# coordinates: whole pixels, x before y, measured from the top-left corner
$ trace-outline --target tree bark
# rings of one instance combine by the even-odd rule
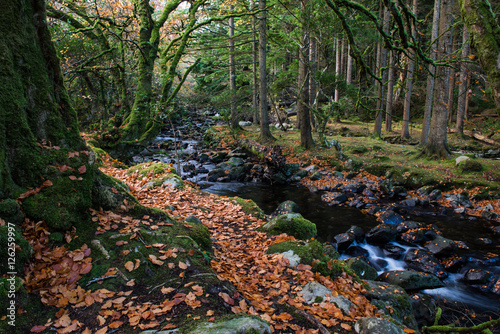
[[[335,73],[335,78],[336,82],[338,82],[340,78],[341,72],[341,45],[340,40],[338,37],[336,40],[336,52]],[[334,101],[337,102],[339,101],[339,90],[335,84],[334,99]]]
[[[301,146],[308,149],[314,146],[311,131],[311,126],[309,104],[309,82],[310,78],[309,67],[309,59],[310,37],[308,22],[310,18],[308,14],[309,8],[307,0],[303,0],[301,3],[301,7],[304,14],[304,19],[302,23],[302,37],[301,46],[299,52],[299,71],[298,75],[299,79],[299,99],[297,102],[297,112],[300,119],[300,130]]]
[[[421,140],[421,145],[425,145],[427,143],[429,132],[429,128],[431,119],[434,97],[433,99],[434,90],[436,69],[434,65],[429,65],[429,72],[427,80],[426,102],[422,127]],[[436,43],[439,31],[439,27],[441,4],[441,0],[435,0],[434,5],[434,11],[432,28],[431,37],[431,51],[430,58],[436,61],[437,51],[436,53],[437,43]]]
[[[267,56],[267,24],[266,20],[267,12],[265,11],[266,7],[266,0],[259,0],[259,9],[263,11],[260,13],[259,24],[259,94],[260,125],[260,134],[261,140],[265,141],[274,140],[269,127],[268,107],[267,90],[267,68],[266,70],[267,62],[266,58]]]
[[[409,126],[410,122],[411,100],[412,91],[413,85],[413,81],[415,66],[415,62],[414,58],[416,53],[412,50],[410,54],[411,59],[409,59],[408,68],[408,72],[406,80],[406,91],[405,95],[403,117],[401,135],[401,139],[406,139],[410,138]],[[411,28],[412,37],[416,40],[417,34],[416,27],[413,21]],[[417,16],[418,6],[418,0],[413,0],[413,13]]]
[[[378,63],[379,76],[382,78],[382,82],[377,84],[377,103],[376,105],[377,113],[375,121],[373,134],[380,139],[381,136],[383,116],[385,108],[384,109],[385,84],[387,80],[387,71],[385,68],[387,65],[387,49],[382,46],[382,42],[380,42],[380,56],[377,61]],[[382,12],[383,18],[383,29],[387,34],[389,30],[390,14],[388,7],[383,6]]]
[[[385,130],[388,132],[392,130],[392,120],[393,98],[394,83],[395,69],[395,65],[394,54],[395,52],[391,50],[390,52],[389,63],[388,79],[387,92],[386,106],[385,115]]]
[[[449,69],[448,90],[448,122],[451,122],[453,114],[454,99],[454,95],[456,79],[456,71],[454,67],[450,67]],[[450,39],[451,42],[450,51],[452,54],[455,52],[457,43],[456,34],[454,34],[452,29]]]
[[[259,117],[258,96],[258,82],[257,78],[258,78],[257,72],[258,64],[258,50],[257,29],[257,19],[254,14],[252,17],[252,40],[253,38],[252,47],[252,96],[253,118],[253,122],[258,125],[259,121]],[[255,1],[252,4],[252,10],[256,8]]]
[[[230,88],[230,111],[231,115],[230,120],[230,124],[232,129],[238,129],[239,127],[236,108],[236,74],[235,55],[234,32],[234,16],[229,19],[229,66]],[[231,12],[235,7],[231,4],[230,8]]]
[[[464,122],[466,106],[467,94],[467,86],[468,70],[465,62],[463,61],[468,58],[469,52],[469,34],[466,26],[463,29],[462,52],[462,61],[460,66],[459,89],[457,107],[457,113],[456,130],[459,134],[463,134],[464,128]]]
[[[449,73],[446,66],[438,66],[436,73],[436,81],[434,97],[434,110],[432,114],[428,139],[423,149],[424,154],[441,158],[447,157],[450,153],[447,143],[448,97],[448,91]],[[440,61],[446,60],[449,53],[449,25],[451,21],[451,6],[452,0],[442,0],[441,5],[441,11],[439,27],[441,37],[438,43],[438,50]]]

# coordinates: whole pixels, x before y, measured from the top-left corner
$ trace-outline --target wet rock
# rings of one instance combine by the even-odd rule
[[[405,232],[400,235],[400,240],[408,244],[423,244],[437,237],[437,236],[436,232],[427,227],[420,227],[422,228],[411,229]]]
[[[468,260],[469,263],[478,265],[479,266],[496,266],[500,265],[500,256],[496,254],[492,253],[488,253],[484,254],[477,254],[473,256],[475,257],[469,257]]]
[[[371,266],[367,263],[361,259],[357,258],[351,258],[346,261],[345,265],[356,273],[358,277],[364,280],[374,280],[376,279],[378,275],[376,269]]]
[[[210,160],[214,163],[217,163],[215,164],[222,162],[226,158],[228,154],[225,152],[217,152],[212,156]]]
[[[441,279],[445,279],[448,275],[438,260],[432,254],[425,250],[421,249],[412,249],[407,252],[405,256],[404,260],[408,267],[417,271],[428,273],[430,273],[436,276]]]
[[[367,280],[369,287],[364,294],[370,302],[382,311],[388,316],[410,328],[417,329],[417,323],[413,311],[410,298],[403,288],[387,283]],[[384,334],[388,332],[381,332]]]
[[[246,167],[244,166],[238,166],[230,169],[228,175],[231,180],[233,180],[242,181],[245,177],[247,173]]]
[[[386,178],[380,183],[379,187],[381,191],[383,194],[388,196],[391,197],[394,195],[392,182],[390,178]]]
[[[195,170],[196,168],[194,164],[189,163],[182,166],[182,168],[183,172],[187,173]]]
[[[318,168],[316,165],[311,165],[305,168],[305,170],[309,172],[313,172],[319,169]]]
[[[365,188],[362,193],[362,195],[363,195],[369,198],[373,198],[375,195],[370,189],[366,188]]]
[[[375,317],[365,317],[367,318],[362,318],[358,320],[355,324],[355,329],[356,333],[361,334],[404,334],[405,332],[400,328],[391,322],[387,320],[381,318]]]
[[[298,163],[292,163],[288,164],[285,164],[283,173],[284,171],[285,176],[289,177],[298,171],[300,167],[300,164]]]
[[[412,221],[403,221],[397,225],[397,229],[398,233],[404,233],[410,230],[411,230],[424,227],[425,225],[424,223]]]
[[[404,248],[394,245],[385,245],[383,249],[384,256],[392,258],[398,260],[403,258],[406,250]]]
[[[356,181],[342,187],[342,190],[346,192],[361,193],[362,193],[365,188],[367,187],[366,185]]]
[[[277,217],[277,216],[289,213],[299,213],[299,206],[294,202],[290,200],[288,200],[279,204],[279,205],[275,210],[270,216],[272,218]]]
[[[361,242],[364,238],[365,233],[364,232],[362,228],[355,225],[351,226],[346,232],[355,236],[356,241]]]
[[[194,329],[188,331],[187,334],[206,334],[213,333],[236,334],[271,334],[272,332],[268,323],[262,319],[245,315],[228,320],[224,320],[216,322],[204,322],[195,326]]]
[[[441,264],[447,272],[458,272],[467,262],[467,257],[460,255],[455,254],[447,258],[441,260]]]
[[[329,298],[331,302],[335,304],[345,315],[349,315],[352,304],[346,297],[339,295],[334,297],[331,292],[331,290],[319,283],[315,282],[310,282],[305,285],[301,291],[302,292],[302,296],[305,301],[305,303],[310,305],[314,303],[319,303],[324,302],[325,298]]]
[[[429,200],[432,201],[436,201],[440,199],[441,199],[442,195],[441,191],[439,189],[435,189],[433,190],[432,190],[428,197]]]
[[[347,197],[344,193],[334,192],[329,192],[322,195],[321,198],[323,201],[328,203],[332,206],[341,204],[347,201]]]
[[[417,293],[410,296],[411,304],[414,311],[414,314],[419,327],[432,325],[435,319],[437,308],[436,304],[432,297],[426,294],[421,293]]]
[[[349,171],[349,173],[345,175],[345,179],[350,180],[357,176],[358,174],[358,172],[351,171],[350,173]]]
[[[243,127],[247,127],[252,125],[252,122],[248,121],[240,121],[238,122],[239,126]]]
[[[396,225],[404,221],[404,218],[400,215],[391,210],[387,210],[385,211],[379,215],[378,220],[382,222],[387,224]]]
[[[318,171],[314,173],[310,176],[310,180],[314,181],[319,180],[323,177],[322,176],[321,172]]]
[[[389,271],[385,272],[378,276],[376,280],[385,282],[393,285],[397,285],[407,290],[418,290],[439,288],[445,286],[444,283],[435,276],[431,274],[418,272],[411,270],[396,270],[394,271]]]
[[[395,196],[404,197],[408,196],[407,195],[407,192],[405,188],[402,186],[394,186],[393,188],[393,192]]]
[[[397,227],[391,224],[383,223],[376,226],[369,231],[366,235],[366,241],[371,244],[378,245],[383,245],[391,241],[395,240],[397,232],[396,228]]]
[[[464,206],[467,208],[472,208],[473,206],[467,195],[463,194],[456,194],[447,196],[447,198],[454,207],[463,206]]]
[[[209,160],[209,156],[205,153],[203,153],[198,156],[198,160],[200,163],[204,163],[208,161]]]
[[[430,194],[434,189],[434,187],[432,186],[424,186],[416,190],[418,196],[426,196]]]
[[[488,220],[493,220],[498,218],[499,217],[497,213],[490,211],[483,211],[482,213],[482,217]]]
[[[342,179],[344,178],[344,174],[342,172],[338,171],[334,171],[333,175],[335,178]]]
[[[451,240],[440,236],[424,244],[424,248],[434,255],[437,256],[449,255],[450,254],[456,250],[455,241]]]
[[[232,156],[234,157],[231,157],[228,161],[234,165],[235,166],[242,166],[244,164],[244,160],[242,158],[236,157]]]
[[[294,176],[297,176],[301,178],[305,177],[309,174],[308,173],[305,169],[301,169],[295,173]]]
[[[487,285],[491,282],[493,275],[493,273],[487,270],[481,269],[469,269],[464,275],[462,279],[465,283],[473,285]]]
[[[272,180],[274,183],[281,184],[286,184],[286,176],[284,174],[280,173],[277,173],[272,175]]]
[[[304,218],[300,214],[296,213],[290,213],[282,215],[273,218],[258,229],[269,233],[274,235],[284,233],[295,237],[298,239],[302,239],[304,240],[316,236],[317,232],[316,225]]]
[[[350,207],[355,207],[353,208],[361,209],[365,207],[366,205],[366,203],[362,200],[364,199],[359,198],[355,198],[349,202],[348,205]]]
[[[367,258],[369,256],[369,252],[363,248],[359,246],[355,245],[356,246],[351,246],[344,251],[343,253],[352,257],[365,257]]]
[[[354,243],[356,239],[354,235],[349,233],[340,233],[334,237],[337,247],[338,251],[343,251],[347,249]]]
[[[409,199],[401,200],[400,205],[410,207],[415,207],[417,206],[419,202],[418,198],[411,198]]]

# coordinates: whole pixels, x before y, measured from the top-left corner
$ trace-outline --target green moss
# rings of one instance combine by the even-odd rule
[[[166,173],[176,173],[174,168],[168,164],[160,162],[155,162],[151,163],[142,163],[132,167],[127,170],[127,176],[135,173],[139,174],[138,179],[141,179],[147,176],[157,176]]]
[[[479,172],[483,171],[484,167],[483,166],[479,161],[469,159],[471,160],[466,160],[466,161],[458,165],[458,169],[463,173],[474,172]]]
[[[266,218],[265,217],[265,213],[264,212],[253,200],[249,199],[244,199],[236,196],[229,199],[234,203],[240,205],[244,213],[248,215],[252,215],[257,218],[262,219]]]
[[[259,228],[259,229],[267,232],[273,235],[284,233],[296,237],[296,238],[305,240],[314,237],[317,233],[316,225],[308,220],[304,218],[300,214],[296,213],[289,213],[291,214],[280,215],[274,218],[270,221]]]
[[[0,218],[4,219],[6,222],[10,222],[15,224],[19,224],[23,222],[24,218],[24,216],[22,212],[21,211],[20,205],[13,199],[6,199],[0,202]]]
[[[207,227],[202,224],[193,224],[189,234],[192,239],[199,245],[202,250],[208,251],[212,252],[212,242],[211,240],[209,231]]]
[[[181,178],[177,175],[173,173],[169,173],[156,178],[155,178],[148,182],[147,187],[150,188],[157,187],[163,185],[169,185],[175,188],[181,188],[184,184]]]

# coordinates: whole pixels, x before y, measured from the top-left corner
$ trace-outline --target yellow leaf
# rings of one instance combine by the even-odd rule
[[[474,59],[475,57],[475,55],[470,55],[468,56],[470,59]]]
[[[133,269],[134,271],[134,263],[131,261],[127,261],[124,266],[130,273]]]

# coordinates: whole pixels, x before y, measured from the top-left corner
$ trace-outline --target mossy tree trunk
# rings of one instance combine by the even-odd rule
[[[484,71],[488,77],[488,81],[492,90],[493,98],[497,108],[500,108],[500,27],[492,10],[490,3],[486,0],[459,0],[462,17],[466,25],[470,36],[471,46],[476,50],[478,58]]]
[[[0,2],[0,75],[0,199],[16,198],[29,187],[42,189],[38,194],[30,196],[24,200],[24,212],[29,216],[42,220],[49,216],[54,228],[63,230],[68,229],[77,218],[87,214],[87,209],[91,206],[92,186],[95,174],[86,146],[79,134],[76,114],[69,101],[58,60],[47,25],[44,0],[11,0]],[[72,167],[64,174],[56,168],[63,165]],[[68,178],[68,174],[76,176],[74,181]],[[49,197],[53,194],[60,197]]]

